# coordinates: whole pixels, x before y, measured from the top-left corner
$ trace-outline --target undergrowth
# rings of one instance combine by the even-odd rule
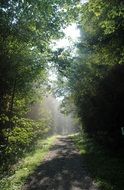
[[[34,171],[37,166],[41,163],[48,152],[50,148],[53,144],[56,138],[56,136],[52,137],[50,137],[45,140],[38,140],[37,145],[36,145],[34,150],[27,154],[18,164],[14,165],[9,175],[2,178],[1,177],[0,184],[0,190],[21,190],[21,188],[25,181],[28,176]]]
[[[91,176],[94,180],[98,186],[100,190],[123,190],[124,188],[124,156],[122,153],[118,154],[116,154],[116,149],[114,155],[110,150],[106,150],[105,147],[102,147],[97,144],[90,139],[88,139],[85,135],[81,134],[83,135],[75,135],[72,137],[78,149],[84,158],[84,162],[85,161],[89,172]]]

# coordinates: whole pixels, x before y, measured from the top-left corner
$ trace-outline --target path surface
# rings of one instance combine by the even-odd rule
[[[75,147],[72,140],[68,137],[59,137],[56,142],[42,164],[40,165],[28,179],[25,185],[22,189],[25,190],[98,190],[93,183],[92,179],[89,176],[87,170],[86,172],[86,167],[84,163],[83,158],[78,152],[75,148]]]

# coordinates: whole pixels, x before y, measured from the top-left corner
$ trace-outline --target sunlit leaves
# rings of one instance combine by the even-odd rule
[[[35,1],[31,0],[22,0],[18,1],[14,0],[10,0],[6,1],[0,1],[0,50],[1,48],[0,57],[0,79],[1,77],[0,86],[0,123],[1,127],[0,130],[1,146],[0,146],[2,153],[1,164],[8,166],[12,162],[22,154],[24,153],[26,149],[31,143],[36,138],[40,135],[46,134],[49,130],[51,125],[51,119],[46,116],[44,118],[41,113],[41,120],[36,119],[32,120],[29,116],[29,110],[34,103],[42,100],[44,94],[47,87],[47,79],[48,63],[51,59],[52,55],[49,45],[52,39],[55,39],[63,36],[62,28],[66,26],[78,13],[76,9],[75,10],[77,0],[62,0],[64,1],[56,0],[51,1],[43,0],[39,0]],[[64,58],[60,61],[62,62]]]
[[[77,45],[78,51],[75,57],[71,60],[66,56],[67,60],[60,56],[60,63],[58,59],[57,66],[59,71],[62,71],[60,76],[62,75],[66,76],[66,80],[65,87],[69,91],[64,93],[67,99],[71,97],[77,107],[77,111],[82,121],[83,127],[88,134],[101,142],[105,144],[106,142],[112,146],[116,144],[123,143],[121,133],[120,126],[123,121],[122,116],[123,104],[123,100],[118,98],[124,96],[123,85],[123,64],[124,58],[123,54],[124,40],[123,36],[124,28],[123,13],[124,9],[124,5],[122,1],[117,1],[89,0],[88,4],[82,4],[79,9],[80,11],[79,21],[81,33],[80,43]],[[66,98],[64,101],[67,103]],[[64,61],[64,64],[61,62]]]

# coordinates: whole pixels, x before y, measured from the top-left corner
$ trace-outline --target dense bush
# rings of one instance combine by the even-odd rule
[[[35,147],[35,143],[37,142],[37,139],[42,137],[47,134],[50,129],[49,126],[50,120],[48,120],[48,118],[45,120],[43,119],[36,121],[30,119],[24,118],[19,118],[16,116],[15,116],[11,118],[11,128],[6,128],[2,129],[2,134],[1,136],[4,140],[1,139],[0,152],[1,158],[0,156],[1,169],[1,173],[6,167],[6,171],[13,164],[20,158],[29,150]],[[4,125],[7,121],[8,122],[10,123],[7,117],[8,116],[2,115],[1,117],[1,121]]]

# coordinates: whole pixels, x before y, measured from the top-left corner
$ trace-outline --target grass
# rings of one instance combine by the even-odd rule
[[[21,190],[21,188],[24,183],[26,179],[35,169],[38,165],[40,165],[43,160],[51,147],[55,141],[56,137],[55,135],[54,137],[50,137],[45,140],[39,140],[37,143],[35,150],[34,150],[26,155],[15,167],[16,167],[14,174],[12,175],[7,176],[0,180],[0,190]]]
[[[101,147],[85,137],[85,136],[78,135],[74,135],[72,138],[74,141],[77,147],[84,158],[84,162],[85,161],[90,174],[92,175],[90,176],[94,179],[100,190],[123,190],[124,188],[124,158],[123,154],[118,155],[114,154],[112,154],[108,151],[107,151],[102,147]]]

